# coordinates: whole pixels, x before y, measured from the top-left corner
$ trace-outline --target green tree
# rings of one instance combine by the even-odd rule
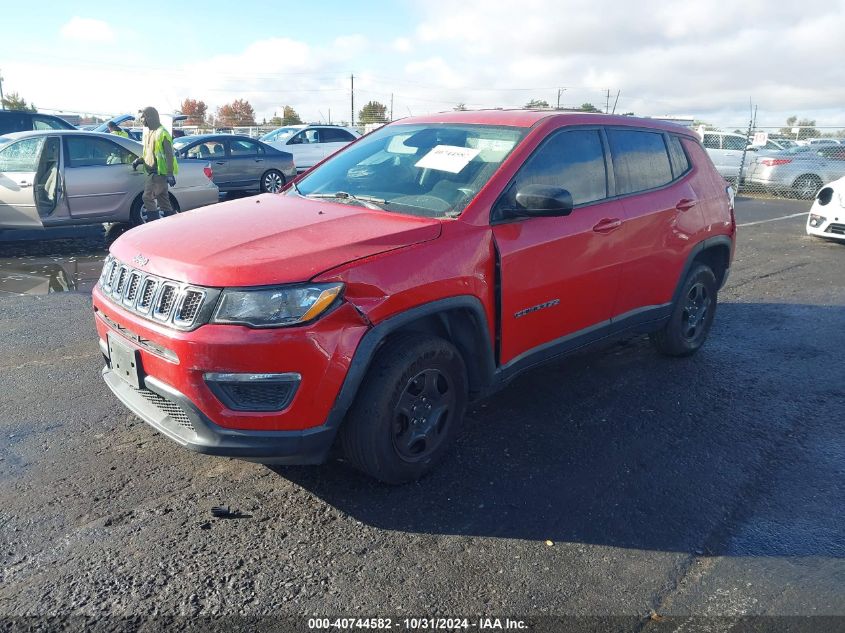
[[[544,100],[531,99],[524,107],[526,109],[534,109],[549,108],[548,102]]]
[[[459,103],[452,109],[455,111],[466,111],[467,109],[465,103]]]
[[[256,126],[254,110],[247,100],[238,99],[231,103],[217,108],[216,126]]]
[[[181,114],[186,115],[188,117],[185,121],[185,125],[203,125],[205,122],[207,111],[207,106],[203,101],[186,98],[182,103],[180,109]]]
[[[2,107],[8,110],[13,110],[37,112],[37,109],[34,103],[28,106],[26,100],[19,96],[18,92],[12,92],[2,98]]]
[[[586,112],[600,113],[602,111],[591,103],[587,102],[581,105],[579,109]]]
[[[800,140],[811,138],[815,138],[820,136],[819,131],[815,128],[816,120],[802,119],[799,120],[797,116],[792,116],[786,119],[786,127],[780,129],[780,133],[790,139],[796,139],[796,133],[791,130],[794,128],[799,128],[797,139]]]
[[[289,105],[285,105],[283,108],[283,114],[281,118],[281,125],[287,126],[288,125],[293,125],[302,124],[301,118],[295,110]]]
[[[358,112],[358,122],[363,125],[371,123],[383,123],[387,122],[387,106],[376,101],[370,101]]]

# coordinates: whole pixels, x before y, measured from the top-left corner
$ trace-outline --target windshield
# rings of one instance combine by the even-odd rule
[[[286,139],[302,129],[303,128],[289,127],[284,127],[272,131],[260,137],[260,140],[265,141],[278,141]]]
[[[351,204],[358,204],[406,214],[437,218],[457,217],[497,169],[526,133],[524,129],[498,126],[426,124],[408,125],[397,124],[382,128],[350,146],[304,177],[288,195],[331,198]]]

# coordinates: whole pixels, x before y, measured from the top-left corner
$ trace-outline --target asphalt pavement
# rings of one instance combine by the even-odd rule
[[[741,198],[737,201],[738,248],[708,342],[694,358],[679,360],[658,357],[644,336],[616,342],[524,374],[505,390],[474,407],[451,454],[434,474],[413,485],[395,488],[375,483],[338,461],[319,467],[278,469],[189,453],[161,436],[125,410],[104,386],[89,297],[107,241],[103,234],[0,246],[0,628],[94,626],[143,630],[243,625],[250,616],[255,629],[308,630],[308,616],[403,617],[466,616],[477,629],[483,616],[522,620],[534,630],[703,631],[843,630],[845,621],[845,245],[807,237],[803,228],[808,202]],[[209,509],[228,505],[236,516],[215,519]]]

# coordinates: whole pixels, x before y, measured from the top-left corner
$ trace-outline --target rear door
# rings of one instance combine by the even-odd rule
[[[46,137],[39,136],[13,142],[0,149],[0,228],[41,228],[42,222],[36,205],[35,186],[36,174]]]
[[[322,152],[321,150],[322,158],[327,157],[355,140],[355,137],[349,132],[340,128],[332,127],[320,128]]]
[[[264,169],[264,149],[257,143],[251,140],[243,139],[232,139],[228,142],[230,147],[229,168],[231,186],[241,188],[257,188]]]
[[[678,137],[655,130],[639,130],[627,128],[610,128],[607,132],[617,192],[625,208],[626,242],[621,254],[621,270],[619,291],[614,309],[614,318],[627,317],[655,318],[652,309],[666,308],[672,297],[690,242],[703,225],[699,198],[686,175],[690,170],[690,163]]]
[[[231,185],[231,178],[229,170],[228,139],[219,137],[210,140],[205,143],[209,147],[210,153],[211,166],[214,174],[213,180],[220,190],[226,191]]]
[[[494,208],[492,219],[494,235],[500,258],[501,290],[501,329],[500,362],[504,365],[545,344],[578,334],[588,334],[592,327],[609,323],[617,294],[623,230],[623,209],[620,201],[607,199],[613,184],[609,181],[606,160],[606,148],[600,128],[570,129],[553,131],[525,163]],[[561,187],[571,192],[575,207],[570,216],[508,220],[504,218],[503,208],[516,208],[515,196],[520,187],[529,184],[540,184]]]
[[[137,156],[119,144],[101,136],[88,133],[64,135],[65,148],[64,177],[66,194],[71,216],[75,218],[81,218],[119,215],[128,210],[133,198],[143,190],[143,169],[133,170],[130,164]]]

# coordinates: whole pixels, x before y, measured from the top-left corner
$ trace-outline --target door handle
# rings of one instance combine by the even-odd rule
[[[697,201],[689,199],[683,198],[675,205],[676,209],[680,211],[686,211],[695,206],[696,202]]]
[[[224,161],[216,161],[216,164],[219,165],[224,165],[227,163]]]
[[[28,188],[33,186],[33,183],[25,181],[20,181],[18,184],[20,188]]]
[[[258,158],[254,160],[256,161],[254,162],[258,163],[263,162],[264,159]]]
[[[608,233],[622,226],[622,221],[617,218],[604,218],[597,223],[592,229],[594,232],[603,233]]]

